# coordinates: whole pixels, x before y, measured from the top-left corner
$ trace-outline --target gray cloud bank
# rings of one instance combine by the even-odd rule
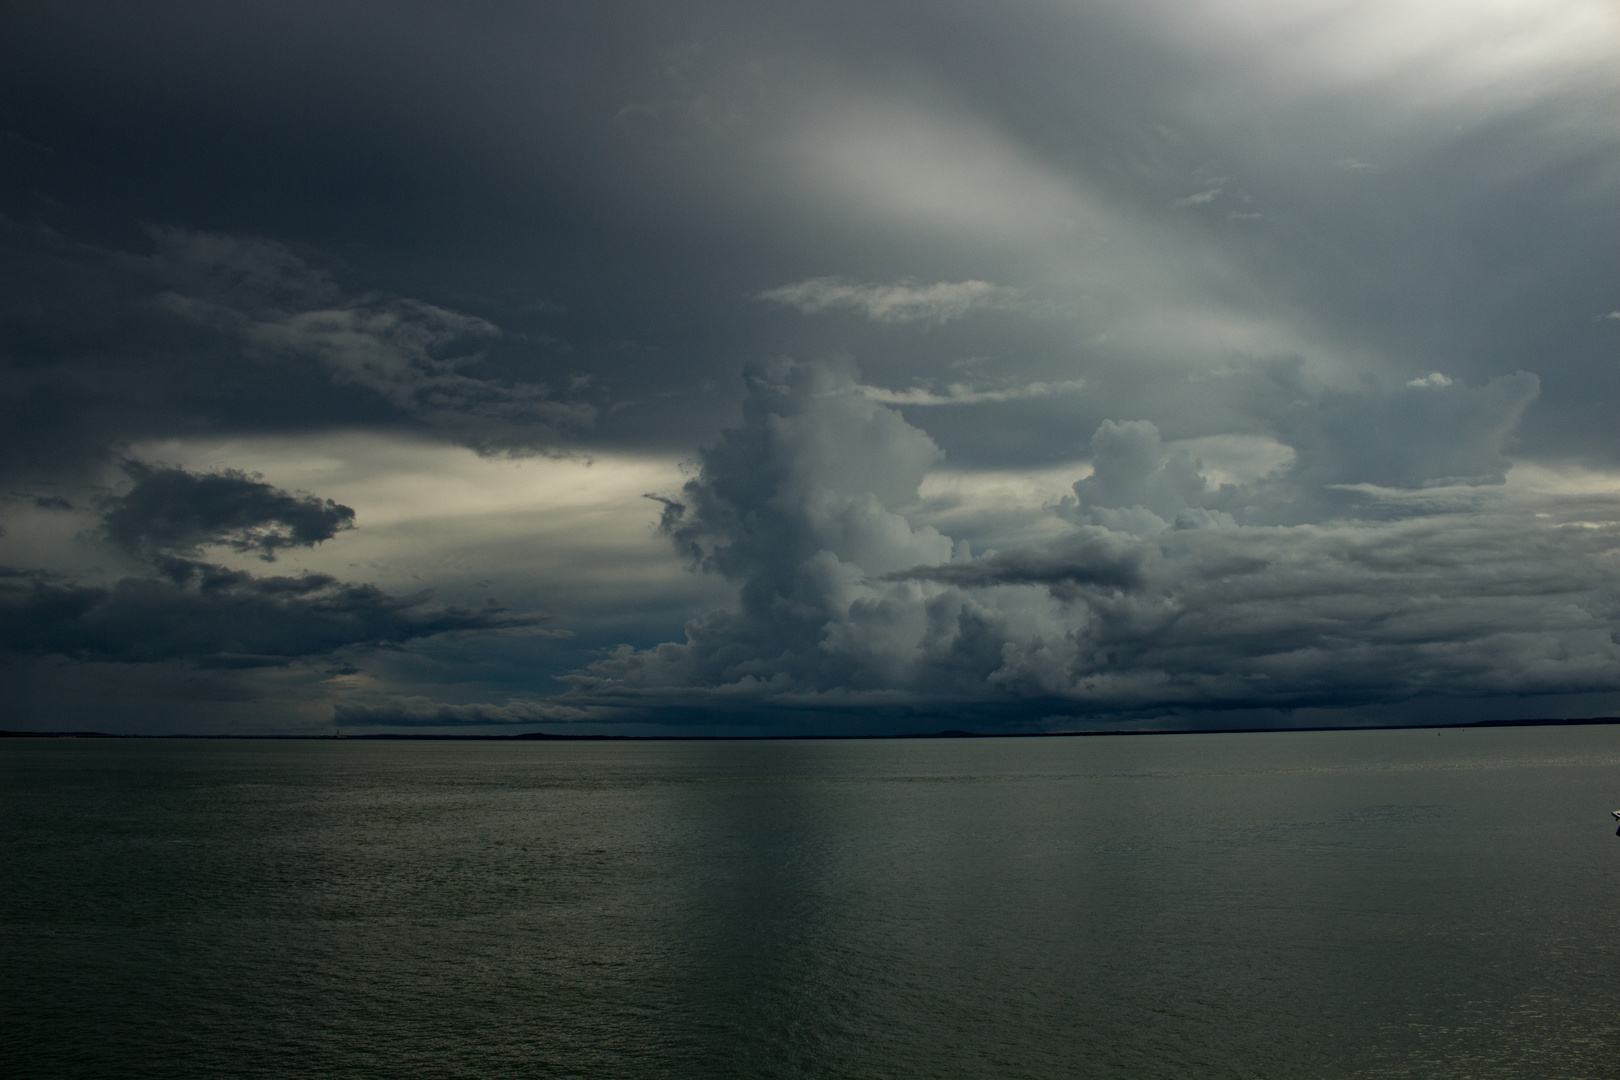
[[[57,580],[43,573],[0,572],[0,649],[16,654],[58,655],[69,659],[137,663],[185,661],[204,666],[242,667],[284,665],[296,659],[318,658],[348,646],[390,644],[460,630],[489,630],[528,625],[534,621],[493,611],[432,607],[425,596],[396,597],[370,585],[345,583],[323,574],[259,577],[209,564],[177,560],[161,560],[162,577],[127,577],[108,587]]]
[[[187,662],[202,667],[241,668],[285,665],[295,660],[325,657],[347,647],[390,645],[452,632],[512,629],[536,625],[535,617],[513,615],[496,606],[475,610],[431,605],[428,595],[394,596],[372,585],[347,583],[323,573],[263,577],[202,560],[205,548],[221,547],[273,561],[278,550],[315,545],[354,525],[354,510],[311,495],[294,495],[239,473],[193,474],[181,469],[127,461],[126,471],[135,484],[127,493],[107,499],[101,518],[103,535],[141,567],[139,572],[106,584],[76,580],[62,573],[0,567],[0,654],[121,663]]]
[[[1401,388],[1389,402],[1325,392],[1298,408],[1328,419],[1279,429],[1301,433],[1294,466],[1253,486],[1209,486],[1196,459],[1164,449],[1151,422],[1106,422],[1093,436],[1094,469],[1052,513],[1075,523],[1065,536],[1037,549],[978,553],[904,516],[939,449],[895,410],[868,400],[850,370],[784,362],[752,371],[744,421],[701,455],[701,471],[668,506],[663,527],[694,564],[738,582],[740,605],[688,624],[685,641],[619,652],[572,676],[566,703],[628,708],[669,700],[726,712],[887,707],[944,716],[966,711],[1009,722],[1172,711],[1381,705],[1423,698],[1612,691],[1620,686],[1620,592],[1613,567],[1620,540],[1614,499],[1518,496],[1502,489],[1501,444],[1536,386],[1533,377],[1510,377],[1482,387]],[[1339,512],[1300,524],[1301,506]]]

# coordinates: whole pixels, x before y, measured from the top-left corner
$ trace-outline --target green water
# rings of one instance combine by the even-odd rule
[[[1608,811],[1620,806],[1620,727],[1016,740],[577,744],[12,740],[0,745],[0,1072],[13,1077],[1614,1077],[1620,1074],[1620,842]]]

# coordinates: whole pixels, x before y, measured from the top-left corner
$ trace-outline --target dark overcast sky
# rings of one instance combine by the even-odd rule
[[[387,731],[846,732],[1405,722],[1620,713],[1620,109],[1620,10],[1607,0],[1144,0],[1138,3],[85,3],[0,5],[0,688],[8,729],[229,732]]]

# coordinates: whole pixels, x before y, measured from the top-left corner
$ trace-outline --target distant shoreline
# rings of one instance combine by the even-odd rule
[[[1044,738],[1329,732],[1334,731],[1425,730],[1611,725],[1620,724],[1620,717],[1550,718],[1477,721],[1472,723],[1348,725],[1267,728],[1263,727],[1032,732],[973,732],[953,729],[930,733],[853,735],[603,735],[532,732],[509,735],[441,734],[391,734],[327,735],[119,734],[87,731],[69,732],[20,732],[0,730],[0,739],[117,739],[327,741],[637,741],[849,741],[994,738]]]

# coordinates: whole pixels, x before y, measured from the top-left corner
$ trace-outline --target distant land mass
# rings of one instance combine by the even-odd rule
[[[1309,732],[1340,731],[1460,729],[1600,725],[1620,724],[1620,716],[1581,718],[1534,718],[1478,721],[1467,723],[1358,725],[1176,729],[1157,729],[1033,732],[979,732],[951,729],[928,733],[832,735],[647,735],[563,734],[530,732],[508,735],[387,733],[352,735],[257,735],[121,734],[98,732],[0,731],[1,738],[188,739],[430,741],[790,741],[794,740],[839,741],[891,739],[1035,738]]]

